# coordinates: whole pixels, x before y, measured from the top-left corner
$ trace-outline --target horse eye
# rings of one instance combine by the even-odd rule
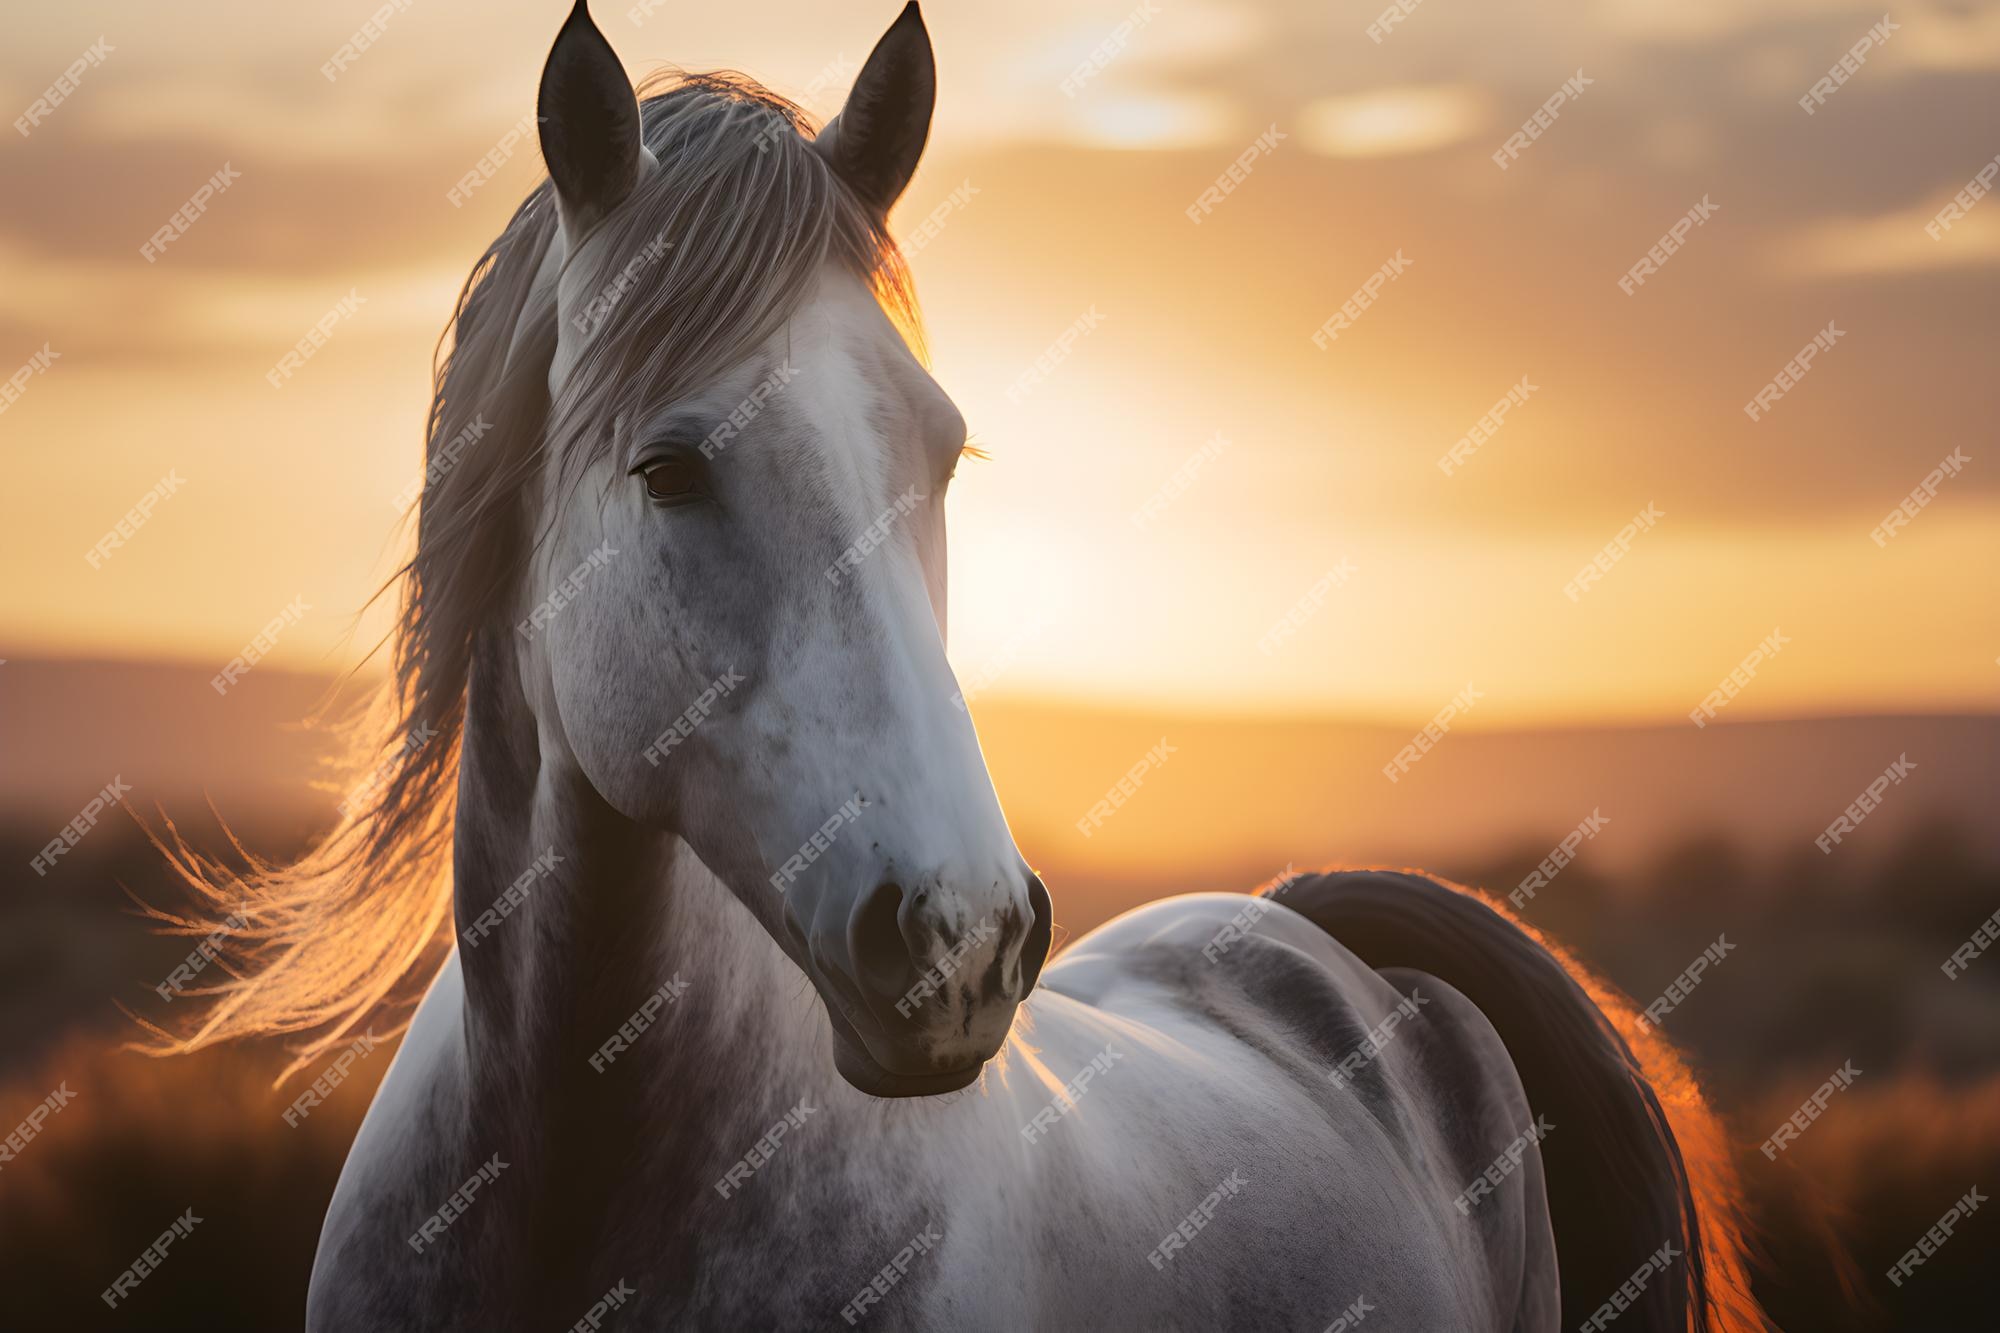
[[[643,470],[647,493],[651,498],[664,500],[684,497],[692,493],[696,486],[695,470],[687,460],[678,458],[665,458],[647,465]]]

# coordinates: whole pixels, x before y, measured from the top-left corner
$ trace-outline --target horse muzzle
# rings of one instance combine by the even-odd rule
[[[1050,899],[1040,878],[1028,873],[1014,892],[982,902],[929,883],[909,892],[891,881],[879,885],[857,903],[841,931],[807,938],[808,971],[818,987],[832,1022],[836,1068],[859,1090],[883,1097],[935,1095],[967,1086],[1005,1042],[1017,1008],[1033,989],[1049,950],[1052,933]]]

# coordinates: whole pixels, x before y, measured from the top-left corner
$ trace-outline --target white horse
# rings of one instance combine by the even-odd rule
[[[249,957],[187,1046],[252,1031],[308,1032],[301,1067],[344,1043],[405,977],[433,978],[348,1158],[325,1222],[306,1313],[312,1330],[560,1328],[1255,1328],[1405,1330],[1700,1329],[1762,1326],[1747,1289],[1720,1133],[1676,1058],[1621,1003],[1481,898],[1418,876],[1367,872],[1306,876],[1254,896],[1203,894],[1155,902],[1081,939],[1050,965],[1051,901],[1009,834],[946,659],[944,493],[966,441],[962,418],[916,357],[907,282],[884,222],[925,146],[936,83],[929,38],[913,2],[872,52],[842,113],[813,137],[795,108],[739,76],[688,76],[641,100],[580,2],[555,40],[538,97],[548,181],[531,195],[467,282],[437,381],[427,479],[398,645],[395,736],[361,814],[303,862],[241,879],[184,855],[188,875],[248,921]]]

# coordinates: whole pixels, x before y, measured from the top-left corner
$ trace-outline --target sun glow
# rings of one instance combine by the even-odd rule
[[[1378,157],[1427,152],[1454,144],[1470,136],[1486,122],[1484,99],[1476,90],[1458,86],[1410,86],[1318,100],[1305,107],[1299,116],[1300,136],[1308,148],[1335,157]]]

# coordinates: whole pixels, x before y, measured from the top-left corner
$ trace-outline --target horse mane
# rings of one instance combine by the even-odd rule
[[[415,552],[376,595],[399,594],[389,676],[362,717],[343,729],[348,799],[334,828],[293,862],[265,861],[228,836],[237,865],[195,849],[169,819],[151,838],[191,893],[184,912],[141,906],[169,933],[220,937],[223,983],[188,991],[190,1018],[175,1031],[133,1015],[150,1036],[137,1047],[153,1055],[188,1053],[236,1037],[284,1035],[295,1056],[277,1082],[307,1067],[386,1010],[402,1025],[453,945],[452,846],[461,746],[475,639],[495,622],[536,541],[530,512],[545,463],[572,474],[606,448],[627,416],[693,389],[763,343],[796,311],[825,263],[838,262],[867,282],[914,348],[922,352],[914,298],[900,254],[883,221],[852,195],[809,141],[815,131],[800,108],[741,74],[664,72],[640,84],[644,142],[660,163],[594,231],[585,292],[615,294],[554,403],[546,381],[558,334],[553,298],[536,280],[560,227],[551,184],[543,178],[471,270],[437,349]]]
[[[1506,1046],[1532,1107],[1549,1115],[1558,1130],[1542,1146],[1549,1215],[1556,1241],[1563,1327],[1576,1325],[1622,1289],[1636,1262],[1664,1242],[1680,1242],[1680,1259],[1621,1308],[1641,1327],[1701,1333],[1768,1333],[1774,1327],[1752,1290],[1753,1237],[1729,1131],[1681,1054],[1628,997],[1493,896],[1418,872],[1372,869],[1328,872],[1276,881],[1259,891],[1306,915],[1371,967],[1406,967],[1430,974],[1459,990],[1485,1015]]]

